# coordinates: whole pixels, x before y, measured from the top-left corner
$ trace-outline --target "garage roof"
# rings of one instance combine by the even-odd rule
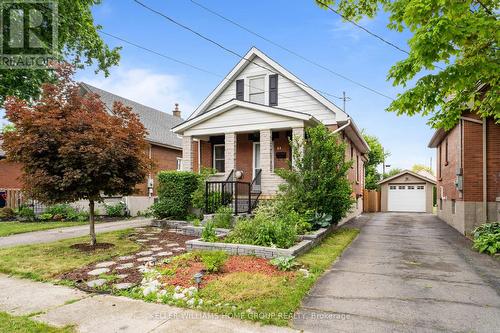
[[[409,174],[413,176],[421,179],[425,181],[429,182],[433,184],[436,184],[436,181],[420,174],[418,174],[409,170],[405,170],[400,173],[388,178],[381,180],[383,181],[378,182],[378,184],[382,184],[400,177],[404,175],[405,174]]]

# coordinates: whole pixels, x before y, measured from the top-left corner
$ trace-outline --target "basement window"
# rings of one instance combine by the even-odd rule
[[[451,210],[452,214],[455,214],[456,212],[456,200],[452,199],[451,202]]]

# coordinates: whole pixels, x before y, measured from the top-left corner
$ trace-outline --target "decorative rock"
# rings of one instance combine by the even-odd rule
[[[112,286],[115,287],[113,288],[120,290],[128,289],[134,285],[131,283],[119,283]]]
[[[87,274],[89,275],[96,276],[109,272],[111,270],[108,268],[99,268],[88,272]]]
[[[142,236],[155,236],[155,234],[151,233],[143,233]]]
[[[166,245],[168,247],[177,247],[180,245],[177,243],[171,243]]]
[[[172,249],[172,251],[177,252],[183,251],[186,249],[183,247],[176,247]]]
[[[117,270],[122,270],[132,268],[134,267],[134,264],[132,263],[125,263],[123,264],[122,264],[116,267]]]
[[[186,305],[193,306],[195,301],[195,300],[196,299],[193,298],[189,299],[186,303],[188,304]]]
[[[159,251],[163,250],[163,248],[161,247],[155,246],[150,248],[151,251],[156,251],[154,252]]]
[[[150,251],[141,251],[143,252],[139,252],[135,255],[140,256],[148,256],[152,254],[154,252]]]
[[[127,255],[129,256],[124,256],[118,257],[119,262],[120,261],[131,260],[135,258],[135,256],[133,255]]]
[[[112,266],[116,264],[117,263],[113,261],[109,261],[107,262],[102,262],[95,265],[96,268],[104,268]]]
[[[185,295],[182,293],[174,293],[172,297],[174,300],[185,299]]]
[[[135,241],[142,243],[149,242],[149,240],[147,239],[138,239]]]
[[[154,260],[154,257],[149,256],[147,257],[138,258],[137,261],[141,262],[145,262]]]
[[[89,281],[86,283],[88,287],[94,288],[97,287],[104,285],[107,281],[104,279],[95,279],[97,280],[93,280]]]
[[[148,240],[152,241],[153,240],[159,240],[159,238],[157,237],[148,237]]]
[[[163,252],[159,252],[153,255],[154,256],[169,256],[173,254],[172,252],[165,251]]]
[[[127,277],[129,275],[125,274],[120,274],[116,276],[120,279],[123,279]]]

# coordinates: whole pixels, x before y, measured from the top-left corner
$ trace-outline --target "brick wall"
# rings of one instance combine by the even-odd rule
[[[500,196],[500,125],[494,123],[493,119],[489,119],[487,129],[487,167],[488,199],[489,202],[495,202],[496,198]]]
[[[22,175],[22,168],[21,164],[17,163],[9,162],[5,160],[0,160],[0,189],[8,189],[6,188],[14,189],[18,189],[22,187],[22,183],[20,179]]]
[[[456,188],[455,183],[457,166],[458,166],[460,155],[460,129],[457,125],[440,144],[437,150],[437,163],[438,167],[437,174],[437,183],[438,199],[441,195],[441,186],[443,189],[443,195],[449,200],[453,199],[456,200],[463,200],[459,197],[459,193]],[[448,148],[448,159],[446,156],[446,141]]]
[[[277,169],[281,168],[284,169],[288,169],[289,167],[289,161],[291,158],[289,139],[287,136],[287,132],[286,131],[282,131],[280,132],[279,133],[279,137],[274,140],[274,150],[275,154],[274,159],[274,168]],[[276,158],[276,153],[279,152],[286,153],[286,158],[280,159]]]
[[[470,201],[477,202],[483,200],[483,170],[482,163],[483,159],[482,148],[482,124],[475,123],[468,121],[463,121],[463,139],[464,137],[463,154],[464,158],[463,165],[463,170],[464,174],[463,179],[463,190],[464,201]]]
[[[248,139],[248,134],[237,134],[237,144],[236,169],[243,171],[243,177],[241,180],[245,182],[251,182],[253,174],[253,141]]]

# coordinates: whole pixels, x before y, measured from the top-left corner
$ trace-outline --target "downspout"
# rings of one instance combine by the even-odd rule
[[[347,123],[337,129],[332,132],[333,133],[337,133],[349,126],[351,123],[351,118],[348,118],[347,121]]]
[[[487,120],[485,117],[483,120],[482,133],[483,147],[483,162],[482,160],[483,166],[483,208],[484,218],[483,223],[488,221],[487,200]]]

